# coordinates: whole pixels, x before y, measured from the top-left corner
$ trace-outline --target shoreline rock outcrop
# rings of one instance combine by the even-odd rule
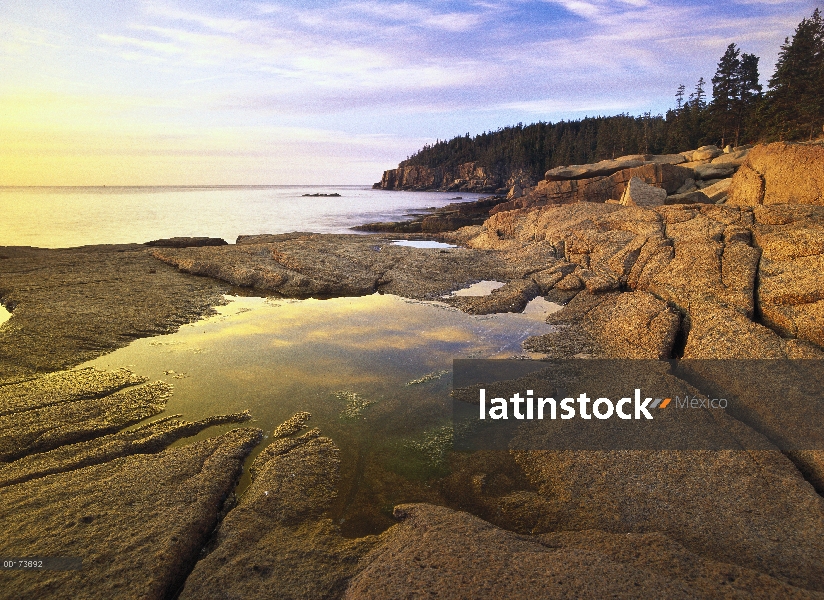
[[[725,597],[822,597],[824,587],[824,451],[795,444],[806,436],[821,440],[815,405],[786,419],[754,404],[720,416],[700,411],[674,424],[682,436],[692,436],[699,421],[706,435],[758,450],[640,451],[513,450],[503,453],[513,469],[488,483],[492,454],[453,457],[448,483],[455,505],[486,515],[490,523],[461,510],[418,503],[396,506],[397,523],[378,536],[347,538],[329,512],[341,480],[341,461],[336,443],[313,429],[302,434],[308,414],[300,413],[278,428],[251,466],[252,483],[236,505],[232,494],[245,459],[263,435],[250,427],[170,449],[171,443],[215,425],[241,423],[249,414],[219,415],[190,424],[171,416],[126,429],[165,408],[169,387],[128,373],[85,370],[41,374],[97,356],[139,337],[168,331],[208,313],[231,283],[294,297],[390,293],[431,300],[481,278],[506,282],[488,297],[451,297],[447,302],[472,314],[520,310],[538,294],[566,305],[547,319],[557,329],[524,345],[553,357],[606,357],[639,359],[824,358],[824,207],[819,186],[824,158],[818,145],[778,145],[724,153],[711,146],[673,157],[628,157],[617,164],[557,170],[533,190],[495,205],[490,218],[441,236],[464,247],[426,250],[396,246],[385,236],[295,234],[241,237],[236,245],[172,243],[55,250],[4,248],[0,297],[14,314],[0,332],[0,491],[3,556],[82,556],[85,570],[48,573],[0,572],[0,585],[20,597],[291,597],[387,597],[438,592],[441,596],[602,597],[610,594]],[[777,373],[764,385],[789,401],[804,402],[812,395],[791,376]],[[660,373],[667,385],[700,385],[707,372],[695,367],[690,373]],[[546,421],[536,435],[551,435],[553,424]],[[740,378],[721,381],[734,394]],[[640,200],[651,186],[655,202]],[[627,374],[609,373],[610,382]]]
[[[388,190],[468,192],[506,194],[515,184],[525,188],[534,185],[534,180],[521,169],[495,171],[475,161],[461,164],[453,167],[401,166],[396,169],[384,171],[381,181],[374,184],[372,188]]]

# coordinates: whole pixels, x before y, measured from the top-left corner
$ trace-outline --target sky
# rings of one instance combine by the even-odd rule
[[[473,135],[508,125],[616,114],[662,113],[672,106],[679,83],[692,89],[700,76],[710,80],[728,43],[760,57],[762,83],[770,77],[782,42],[816,8],[817,2],[770,0],[558,0],[258,1],[0,0],[0,185],[136,185],[369,184],[425,144],[467,133]]]

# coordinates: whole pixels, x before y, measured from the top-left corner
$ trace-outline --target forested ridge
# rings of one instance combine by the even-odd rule
[[[735,44],[730,44],[720,60],[714,77],[708,83],[701,77],[689,94],[683,84],[676,89],[674,106],[663,115],[628,115],[589,117],[579,120],[515,125],[473,136],[466,135],[426,146],[399,165],[451,169],[468,162],[477,162],[502,175],[522,170],[540,179],[545,171],[556,166],[589,163],[629,154],[662,154],[679,152],[709,144],[734,146],[761,141],[812,139],[821,133],[824,117],[824,24],[820,10],[816,9],[811,17],[802,20],[792,37],[785,40],[766,92],[759,83],[758,57],[741,51]]]

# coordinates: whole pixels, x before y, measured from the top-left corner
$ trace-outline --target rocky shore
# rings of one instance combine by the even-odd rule
[[[174,415],[137,425],[164,410],[170,388],[126,372],[71,368],[144,336],[165,333],[207,315],[234,285],[296,298],[388,293],[428,301],[482,279],[506,283],[488,296],[446,299],[468,313],[518,312],[538,295],[565,305],[550,317],[554,332],[526,340],[525,347],[559,358],[727,359],[824,358],[824,144],[775,144],[724,151],[710,147],[667,157],[641,156],[551,170],[536,186],[524,181],[488,205],[448,209],[420,229],[459,247],[433,250],[393,245],[394,236],[294,234],[240,237],[234,245],[188,238],[134,245],[51,250],[0,247],[0,300],[14,315],[0,330],[0,514],[6,533],[0,540],[0,556],[81,556],[82,571],[0,571],[0,587],[7,597],[202,598],[543,597],[824,598],[824,453],[786,449],[801,434],[821,437],[817,404],[796,422],[783,421],[759,407],[715,419],[677,423],[677,436],[705,435],[759,450],[654,451],[515,451],[454,458],[449,465],[467,510],[420,503],[394,507],[397,524],[376,536],[346,537],[327,512],[341,484],[339,448],[300,412],[273,432],[251,466],[252,484],[239,499],[233,493],[246,458],[265,433],[249,426],[180,446],[179,441],[216,425],[241,424],[249,414],[218,415],[192,423]],[[521,489],[491,484],[490,469],[504,457],[527,484]],[[782,395],[803,394],[778,374],[764,385]]]

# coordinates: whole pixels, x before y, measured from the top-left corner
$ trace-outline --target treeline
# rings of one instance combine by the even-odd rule
[[[661,154],[678,152],[709,144],[734,146],[761,141],[812,139],[821,133],[824,120],[824,24],[820,10],[816,9],[811,17],[801,21],[792,38],[785,39],[766,94],[759,83],[758,56],[741,52],[735,44],[730,44],[720,60],[711,84],[712,99],[708,101],[707,83],[702,77],[685,99],[686,88],[682,83],[675,93],[675,107],[660,115],[588,117],[580,120],[512,126],[470,137],[468,133],[464,136],[427,145],[399,165],[453,168],[463,163],[477,161],[504,177],[520,169],[539,179],[547,169],[562,165],[589,163],[629,154]]]

